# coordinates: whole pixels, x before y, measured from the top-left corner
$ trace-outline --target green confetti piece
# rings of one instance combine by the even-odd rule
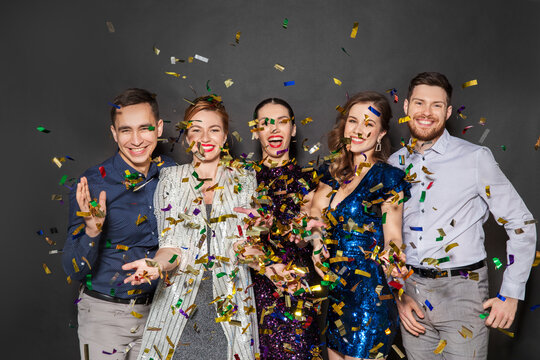
[[[206,233],[206,227],[204,227],[200,232],[201,235],[205,233]]]
[[[496,257],[495,258],[494,256],[493,261],[495,265],[496,269],[498,269],[502,267],[502,264],[500,260]]]
[[[325,267],[329,268],[329,263],[328,262],[324,262],[321,264]]]
[[[310,236],[312,235],[312,231],[311,230],[307,230],[303,233],[302,234],[302,238],[307,237],[305,236]]]
[[[170,264],[171,262],[171,264],[175,262],[178,256],[176,253],[175,255],[173,255],[169,261]]]
[[[438,237],[437,236],[436,241],[442,241],[444,237],[442,236]]]
[[[426,201],[425,200],[426,195],[426,191],[422,191],[421,196],[419,201],[422,202]]]
[[[484,319],[489,316],[490,313],[488,312],[484,313],[483,313],[478,316],[482,319]]]
[[[181,305],[183,301],[181,298],[180,298],[175,305],[176,308],[179,308]]]
[[[195,170],[192,174],[192,176],[193,176],[198,180],[199,180],[199,176],[197,172]]]
[[[322,252],[323,248],[320,249],[315,251],[314,250],[313,254],[316,255],[320,254]]]
[[[86,286],[89,290],[93,290],[92,287],[91,279],[92,275],[91,274],[87,274],[86,277]]]
[[[300,288],[300,289],[294,292],[293,295],[296,296],[301,295],[299,294],[305,293],[305,289],[304,288]]]
[[[282,24],[283,28],[287,29],[289,20],[287,19],[289,18],[286,18],[284,19]]]
[[[226,275],[226,272],[222,272],[220,273],[219,273],[215,276],[218,278],[220,278]]]
[[[208,80],[206,84],[206,88],[208,92],[212,92],[211,87],[210,89],[209,84],[210,80]]]
[[[501,145],[501,149],[504,151],[506,151],[506,149],[507,149],[505,145]]]
[[[51,131],[41,126],[39,126],[38,125],[37,130],[44,133],[48,133]]]
[[[450,260],[451,259],[447,256],[448,257],[442,257],[444,258],[437,259],[438,264],[446,262],[449,262]]]
[[[155,127],[154,126],[150,126],[149,125],[148,130],[153,131],[155,130]]]
[[[196,191],[197,190],[202,187],[202,185],[205,183],[203,181],[201,182],[196,186],[195,187]]]
[[[106,248],[111,248],[111,239],[106,239],[105,249]]]
[[[94,200],[93,199],[90,203],[91,206],[96,207],[98,206],[98,203]]]
[[[383,213],[381,220],[381,223],[384,224],[386,223],[386,219],[387,213],[385,213],[387,212]]]
[[[270,124],[274,125],[275,123],[275,119],[271,118],[273,119],[270,119]]]
[[[67,180],[67,175],[63,175],[65,176],[62,176],[61,181],[60,179],[59,185],[64,185]]]
[[[116,292],[114,288],[111,288],[110,291],[110,296],[114,297]]]
[[[410,170],[413,166],[412,162],[406,169],[405,171],[407,175],[409,174]]]
[[[298,235],[300,233],[299,229],[295,229],[297,228],[293,229],[292,228],[292,233],[296,235]]]
[[[323,281],[325,280],[321,281],[321,285],[323,286],[327,286],[331,284],[330,283],[329,281]]]
[[[293,315],[288,312],[285,312],[284,315],[291,320],[292,320],[294,319]]]

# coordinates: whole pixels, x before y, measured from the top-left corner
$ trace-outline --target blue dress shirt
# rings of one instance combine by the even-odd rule
[[[388,162],[416,177],[411,189],[411,199],[405,204],[403,224],[403,243],[407,245],[406,249],[407,263],[414,266],[428,268],[433,267],[428,258],[439,260],[437,267],[444,269],[470,265],[485,259],[487,255],[484,245],[483,223],[488,219],[490,210],[498,222],[504,226],[509,238],[507,245],[507,254],[513,256],[514,262],[505,268],[500,295],[524,299],[526,282],[535,256],[536,240],[536,226],[531,214],[515,189],[500,169],[489,149],[452,136],[445,130],[443,134],[433,145],[422,154],[414,151],[410,155],[406,148],[402,148],[391,156]],[[503,264],[508,262],[501,259]]]
[[[80,281],[90,289],[108,295],[126,299],[135,298],[144,294],[154,292],[157,281],[136,286],[122,283],[128,272],[121,269],[123,264],[146,257],[152,258],[158,248],[157,225],[153,208],[153,197],[158,181],[159,169],[176,164],[171,159],[162,157],[163,163],[158,167],[153,161],[145,178],[141,173],[142,180],[138,185],[146,184],[137,190],[126,188],[125,182],[126,170],[132,175],[138,172],[125,162],[119,153],[105,161],[89,169],[82,175],[87,178],[92,199],[98,199],[102,190],[106,191],[106,216],[102,231],[95,237],[90,237],[84,233],[84,228],[74,236],[74,231],[84,223],[84,219],[75,214],[80,211],[76,198],[76,186],[70,194],[70,206],[68,236],[64,246],[62,261],[64,269],[71,279]],[[137,225],[137,219],[147,218]],[[104,169],[105,175],[103,178],[100,166]]]

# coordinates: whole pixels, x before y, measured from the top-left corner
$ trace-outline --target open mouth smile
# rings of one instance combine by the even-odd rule
[[[201,146],[204,151],[205,152],[209,152],[213,151],[216,147],[215,145],[209,144],[201,144]]]
[[[269,146],[272,148],[278,148],[282,146],[283,142],[283,137],[281,136],[271,136],[268,138]]]

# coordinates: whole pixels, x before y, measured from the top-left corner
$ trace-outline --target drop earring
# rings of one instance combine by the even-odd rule
[[[376,152],[378,152],[382,150],[381,140],[379,139],[377,142],[375,149]]]

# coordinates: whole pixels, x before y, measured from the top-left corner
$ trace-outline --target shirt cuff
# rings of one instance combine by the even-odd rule
[[[525,296],[525,283],[511,283],[508,281],[503,281],[503,285],[502,283],[499,293],[499,294],[505,297],[515,298],[520,300],[524,300]]]

